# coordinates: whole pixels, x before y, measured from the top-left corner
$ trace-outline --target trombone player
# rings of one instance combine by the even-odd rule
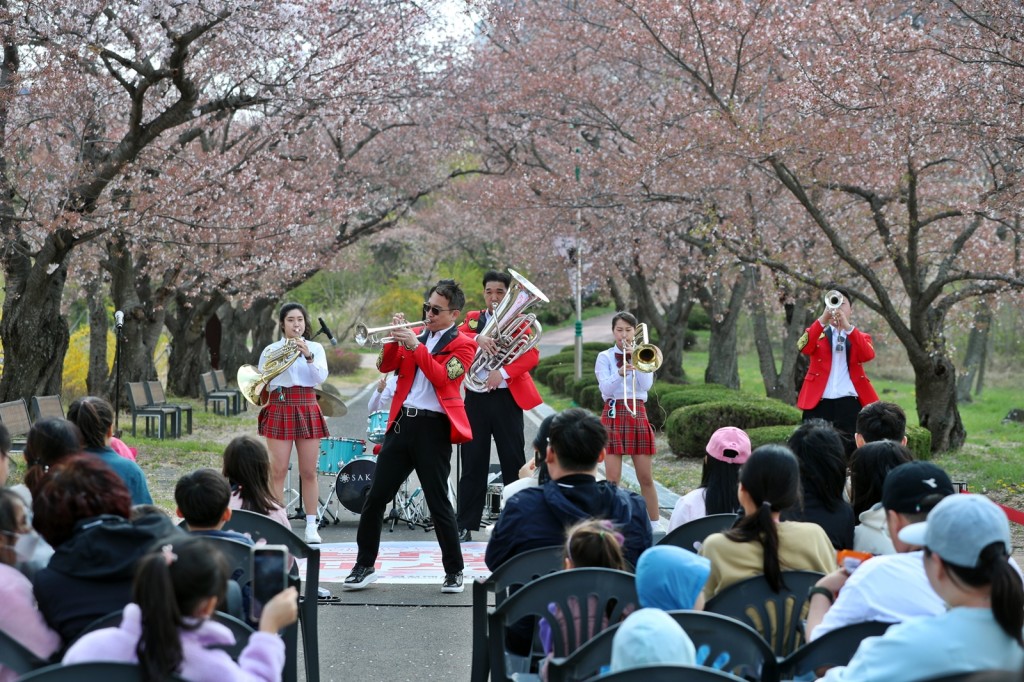
[[[833,424],[842,438],[848,457],[855,448],[856,419],[861,407],[877,401],[878,397],[862,366],[875,357],[871,336],[852,325],[852,303],[848,289],[833,285],[825,295],[825,307],[820,317],[815,320],[798,341],[798,350],[809,357],[810,363],[798,396],[797,407],[803,410],[803,419],[821,418]]]
[[[458,490],[459,508],[457,517],[460,541],[472,541],[472,531],[479,529],[485,505],[492,436],[496,445],[504,486],[517,480],[520,468],[525,464],[524,412],[543,402],[529,373],[539,362],[539,352],[533,348],[496,370],[481,369],[476,383],[483,383],[484,391],[466,390],[465,405],[474,439],[462,445],[462,473]],[[493,338],[479,334],[498,305],[508,294],[513,278],[507,273],[490,270],[483,276],[483,293],[486,309],[479,311],[469,311],[459,330],[476,341],[482,352],[492,356],[499,350]]]

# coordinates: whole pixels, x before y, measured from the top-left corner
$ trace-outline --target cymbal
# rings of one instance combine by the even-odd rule
[[[319,389],[314,389],[318,403],[324,416],[327,417],[341,417],[347,414],[347,407],[343,401],[327,392]]]

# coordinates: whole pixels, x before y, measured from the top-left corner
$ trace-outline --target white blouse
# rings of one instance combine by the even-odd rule
[[[613,398],[618,400],[624,398],[624,380],[630,382],[630,398],[633,398],[633,390],[635,385],[635,393],[638,400],[646,401],[647,393],[654,381],[654,373],[633,371],[625,373],[625,377],[619,376],[615,354],[620,351],[616,346],[600,353],[596,361],[595,370],[603,400],[606,401]],[[632,382],[635,375],[635,384]]]
[[[313,356],[313,363],[308,362],[301,356],[286,370],[272,380],[268,386],[272,387],[292,387],[296,386],[313,387],[323,382],[328,376],[328,371],[325,352],[323,346],[316,342],[307,340],[307,345]],[[262,372],[268,354],[284,346],[286,341],[284,338],[267,346],[263,351],[260,358],[258,367]]]

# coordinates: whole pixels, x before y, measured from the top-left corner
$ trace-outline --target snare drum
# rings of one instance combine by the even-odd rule
[[[318,471],[322,474],[336,474],[348,463],[365,453],[365,441],[343,437],[337,438],[329,437],[320,439],[320,451],[318,463]]]
[[[377,411],[370,414],[367,419],[367,439],[371,442],[378,444],[383,442],[387,427],[388,419],[388,411]]]

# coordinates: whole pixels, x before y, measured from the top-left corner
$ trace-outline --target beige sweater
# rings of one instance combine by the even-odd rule
[[[705,599],[709,599],[730,585],[741,580],[763,574],[763,545],[759,542],[736,542],[729,539],[722,533],[714,533],[705,540],[700,553],[711,561],[711,572],[703,590]],[[836,553],[824,530],[815,523],[788,521],[777,524],[779,539],[779,557],[782,570],[804,570],[827,573],[837,568]]]

